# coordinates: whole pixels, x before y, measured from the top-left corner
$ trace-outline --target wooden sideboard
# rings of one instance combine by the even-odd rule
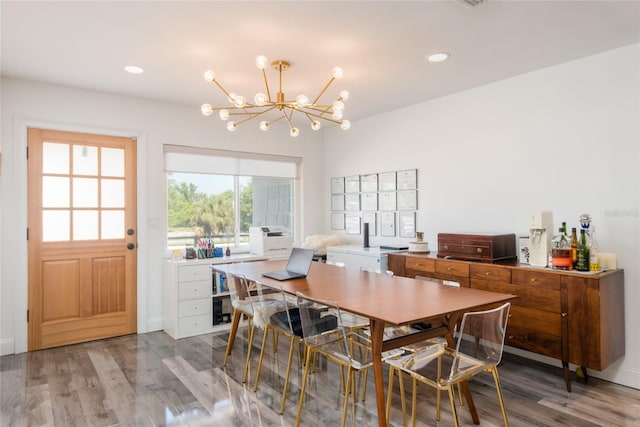
[[[517,299],[513,300],[505,341],[506,345],[562,360],[567,390],[571,391],[569,363],[580,366],[586,378],[587,368],[601,371],[625,354],[624,300],[624,271],[620,269],[597,273],[586,273],[531,267],[514,263],[507,265],[439,258],[431,254],[393,253],[388,256],[388,267],[394,274],[409,277],[422,276],[454,281],[463,286],[518,295]]]

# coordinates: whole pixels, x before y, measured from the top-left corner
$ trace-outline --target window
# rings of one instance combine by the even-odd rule
[[[167,177],[168,223],[167,246],[171,248],[197,245],[198,239],[211,240],[217,246],[230,246],[236,248],[249,248],[249,227],[254,226],[285,226],[293,235],[295,218],[295,187],[298,159],[240,153],[221,152],[217,150],[190,149],[183,147],[165,146],[165,169]]]

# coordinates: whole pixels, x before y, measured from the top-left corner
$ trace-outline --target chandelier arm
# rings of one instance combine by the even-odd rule
[[[219,82],[215,79],[211,81],[216,84],[216,85],[225,95],[228,99],[231,99],[231,97],[230,95]]]
[[[263,78],[267,95],[269,102],[272,102],[270,91],[267,78],[265,69],[263,67],[262,72]]]
[[[333,82],[335,79],[335,77],[332,77],[329,81],[324,87],[311,104],[315,104]]]
[[[340,124],[343,122],[340,120],[336,120],[330,117],[323,116],[322,114],[318,114],[314,112],[300,109],[298,110],[308,116],[312,116],[318,118],[338,124]]]

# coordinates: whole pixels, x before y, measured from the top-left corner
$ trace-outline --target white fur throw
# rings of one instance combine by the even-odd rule
[[[339,235],[332,234],[330,235],[311,235],[306,237],[302,247],[308,249],[313,249],[316,255],[326,255],[326,246],[338,246],[346,244],[347,242],[345,238]]]

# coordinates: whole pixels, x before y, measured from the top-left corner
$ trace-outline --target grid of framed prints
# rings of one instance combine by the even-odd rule
[[[331,178],[331,224],[332,230],[344,230],[348,234],[361,234],[364,222],[369,224],[369,233],[372,237],[378,234],[385,237],[415,237],[416,223],[416,212],[418,208],[417,191],[417,168],[398,171]]]

